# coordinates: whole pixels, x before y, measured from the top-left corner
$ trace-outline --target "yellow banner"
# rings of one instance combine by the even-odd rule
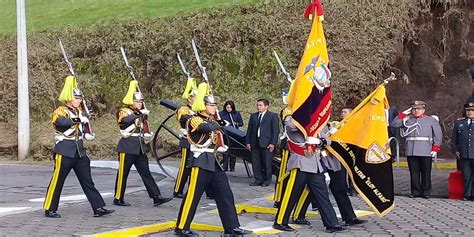
[[[338,124],[339,130],[331,136],[331,140],[355,145],[361,148],[368,149],[372,144],[376,143],[380,146],[385,146],[388,140],[387,120],[385,110],[389,108],[388,99],[387,99],[384,85],[381,85],[373,92],[360,104],[342,121]]]

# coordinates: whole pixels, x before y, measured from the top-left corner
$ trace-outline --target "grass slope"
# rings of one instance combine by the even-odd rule
[[[30,32],[53,29],[67,25],[84,26],[91,25],[98,22],[119,21],[147,19],[172,16],[180,13],[200,10],[218,7],[244,4],[261,2],[261,0],[26,0],[27,28]],[[16,1],[10,0],[0,0],[0,14],[3,18],[0,22],[0,35],[7,35],[16,33]]]

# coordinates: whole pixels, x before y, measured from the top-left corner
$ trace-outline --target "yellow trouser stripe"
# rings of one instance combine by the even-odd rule
[[[176,181],[174,192],[178,192],[181,185],[182,177],[184,172],[186,159],[187,154],[187,150],[186,148],[182,148],[182,156],[180,165],[177,178]]]
[[[309,194],[309,190],[308,187],[305,187],[296,207],[296,208],[293,214],[293,220],[296,220],[300,214],[304,204],[305,203],[307,199]]]
[[[199,167],[192,167],[190,181],[187,193],[185,199],[184,207],[183,208],[183,212],[179,221],[178,226],[179,229],[183,229],[185,224],[188,217],[189,211],[194,199],[195,192],[199,171]]]
[[[117,187],[115,195],[115,199],[119,199],[122,197],[121,188],[122,190],[123,180],[124,167],[125,159],[125,153],[119,153],[119,165],[117,183]]]
[[[282,224],[283,219],[285,212],[288,207],[288,203],[291,195],[295,180],[296,179],[297,169],[293,169],[290,173],[290,178],[289,178],[285,192],[281,205],[277,218],[277,222],[278,224]]]
[[[274,196],[274,200],[280,202],[281,200],[283,185],[283,181],[282,177],[285,175],[286,171],[288,157],[289,151],[285,149],[284,148],[282,152],[282,156],[279,173],[277,180],[276,192]]]
[[[49,210],[54,194],[59,176],[61,165],[62,155],[58,154],[56,154],[55,161],[55,167],[50,185],[45,199],[44,208],[45,210]]]

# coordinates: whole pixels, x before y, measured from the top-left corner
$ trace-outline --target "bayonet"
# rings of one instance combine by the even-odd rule
[[[75,76],[75,72],[73,68],[72,64],[69,60],[66,52],[62,42],[61,39],[57,39],[59,40],[59,45],[61,50],[66,64],[67,64],[68,68],[69,72],[70,70],[71,75]]]
[[[279,57],[275,50],[273,50],[273,53],[279,65],[282,72],[290,83],[292,82],[291,76],[290,75],[286,70]]]
[[[135,76],[133,67],[129,65],[128,59],[126,55],[125,51],[123,47],[120,47],[121,52],[125,63],[126,65],[126,67],[130,74],[133,80],[136,80],[136,77]]]
[[[196,44],[193,38],[192,43],[192,45],[195,57],[198,64],[198,66],[201,72],[203,78],[209,85],[209,80],[206,71],[206,67],[204,67],[201,61]]]
[[[190,75],[189,70],[188,72],[181,58],[179,53],[177,53],[177,58],[179,62],[183,72],[187,78],[190,78]]]

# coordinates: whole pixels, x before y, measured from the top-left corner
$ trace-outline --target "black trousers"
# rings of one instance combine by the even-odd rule
[[[122,200],[124,199],[125,192],[127,179],[133,164],[141,177],[150,198],[161,195],[160,191],[149,169],[148,157],[144,154],[136,155],[123,153],[119,153],[119,167],[116,178],[115,189],[115,199]]]
[[[81,157],[76,153],[76,157],[67,157],[60,154],[54,154],[54,159],[55,165],[53,175],[48,188],[44,204],[44,210],[57,211],[61,193],[65,181],[71,169],[73,169],[86,196],[93,209],[94,210],[105,206],[104,201],[98,190],[95,187],[91,176],[90,159],[87,157]]]
[[[255,180],[256,183],[262,183],[266,182],[269,183],[271,182],[272,174],[272,160],[273,154],[267,148],[263,148],[256,146],[257,147],[252,147],[251,153],[252,159],[252,167],[253,173]]]
[[[235,170],[236,158],[235,156],[227,154],[223,154],[223,167],[224,171],[230,170],[233,171]]]
[[[178,214],[178,218],[176,223],[176,227],[182,230],[189,230],[192,221],[195,215],[199,202],[204,191],[209,188],[219,194],[214,196],[220,218],[222,222],[224,230],[232,230],[240,226],[236,212],[234,199],[232,191],[230,187],[228,179],[226,175],[222,170],[212,171],[205,170],[198,167],[192,167],[188,191],[187,192],[183,200]]]
[[[347,170],[342,165],[341,169],[342,168],[341,170],[343,174],[344,178],[344,182],[343,184],[346,190],[346,192],[349,192],[356,193],[356,191],[353,185],[351,178],[347,173]]]
[[[190,152],[188,148],[182,147],[184,148],[181,148],[182,152],[182,156],[179,169],[178,172],[175,182],[174,190],[174,194],[183,194],[184,188],[191,172],[191,168],[189,167],[188,166],[190,157],[192,157]]]
[[[470,198],[474,198],[474,159],[461,159],[461,167],[463,179],[464,187],[464,197],[469,199]]]
[[[407,158],[411,181],[411,194],[415,196],[421,196],[430,195],[432,190],[431,179],[432,157],[414,156],[408,156]]]
[[[289,223],[290,215],[298,201],[303,194],[304,189],[306,186],[309,190],[310,195],[313,195],[316,201],[324,226],[328,228],[333,228],[334,226],[339,224],[336,214],[330,202],[328,189],[325,182],[325,175],[322,173],[310,173],[301,171],[298,169],[291,170],[287,186],[280,206],[278,209],[275,219],[275,223],[285,225]]]
[[[337,171],[333,171],[329,170],[328,173],[331,179],[329,185],[329,187],[336,201],[341,217],[343,221],[348,222],[356,218],[357,217],[355,213],[350,200],[348,196],[347,191],[345,184],[346,182],[346,178],[343,170]],[[310,194],[309,196],[303,192],[302,197],[299,201],[294,212],[293,219],[294,220],[298,218],[303,220],[306,216],[306,213],[310,202],[316,201],[314,199]],[[313,202],[313,207],[315,204]]]

